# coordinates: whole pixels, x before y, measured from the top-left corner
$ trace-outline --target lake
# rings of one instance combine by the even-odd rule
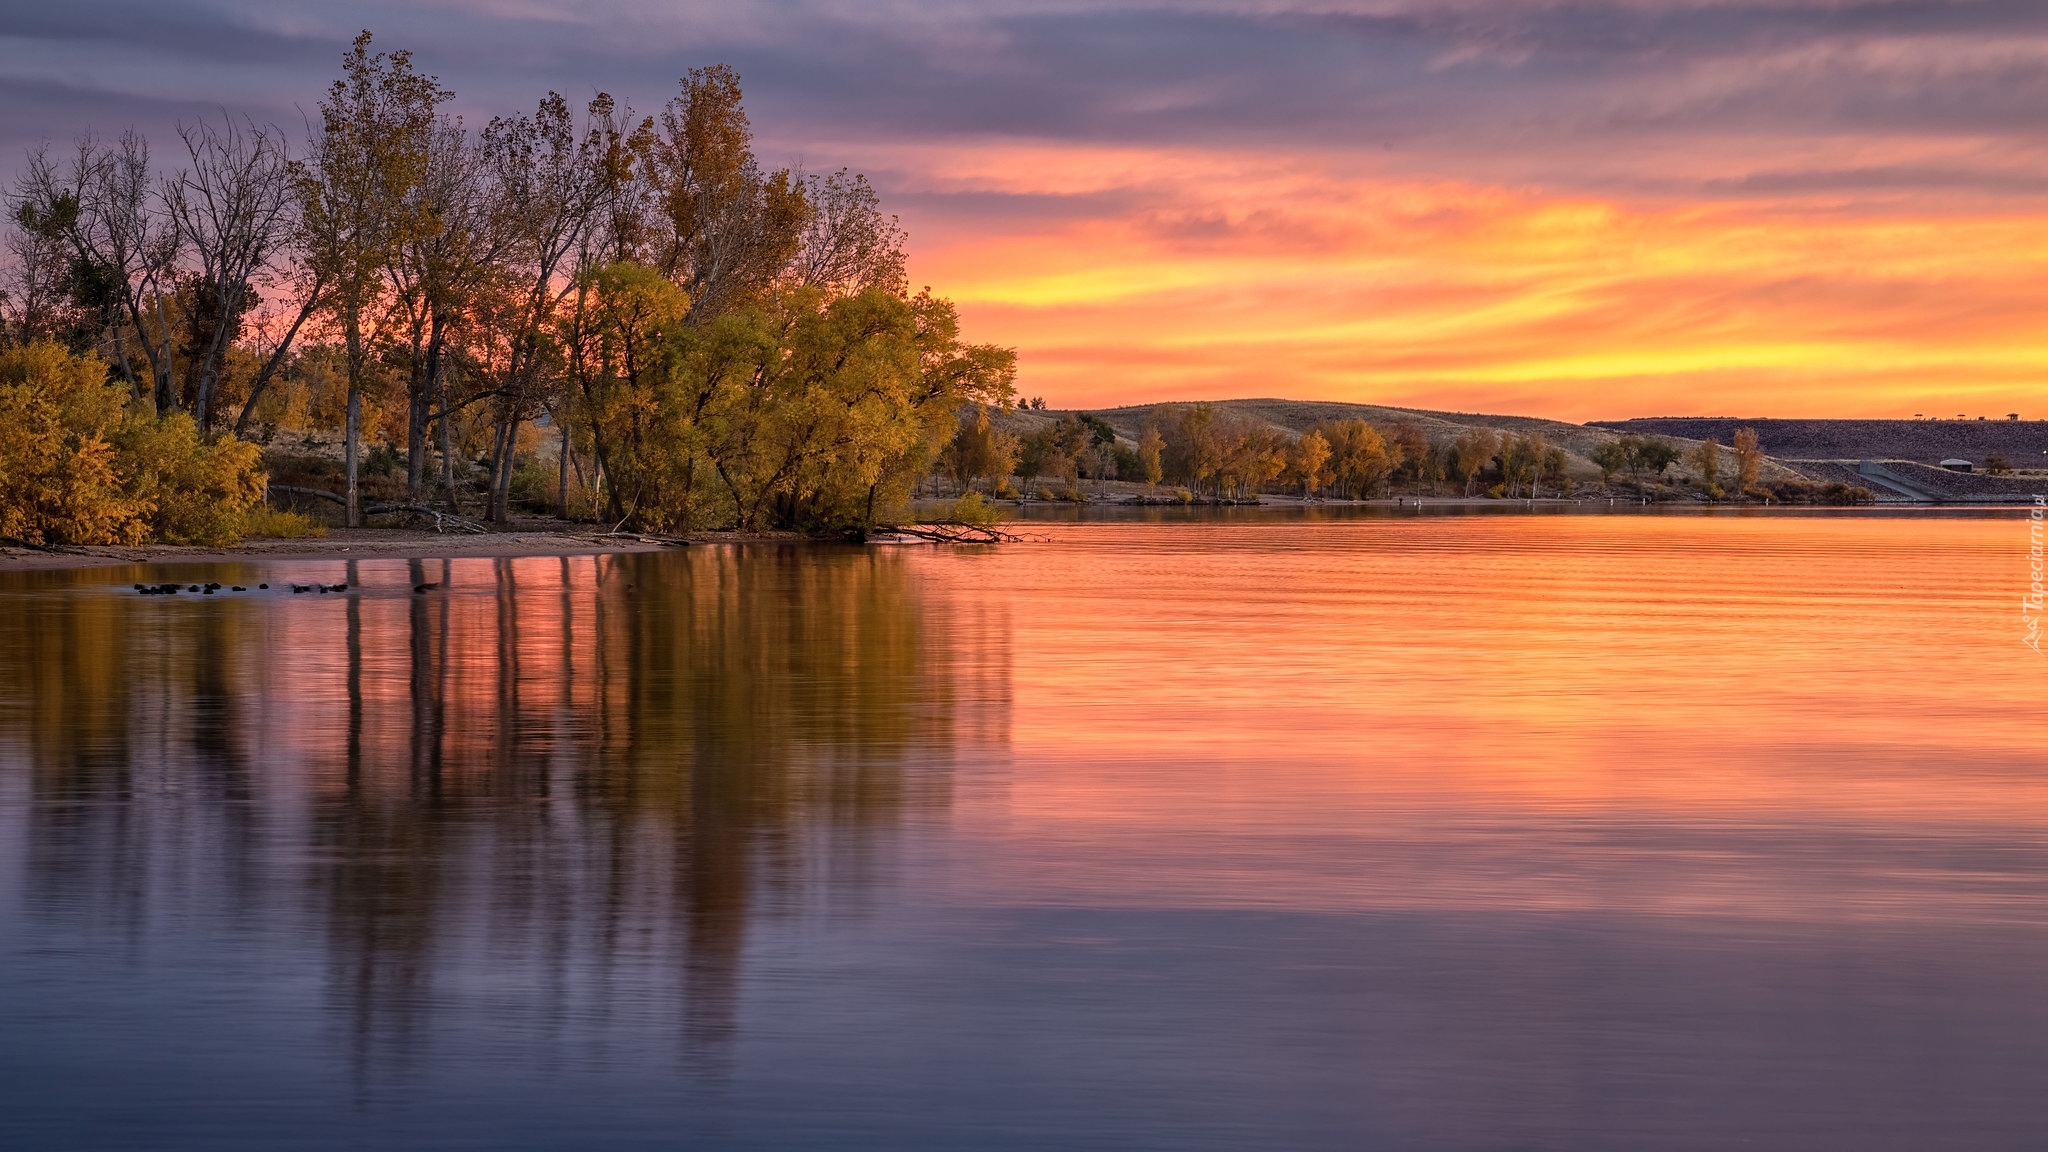
[[[1205,1149],[2010,1148],[2048,1134],[2048,664],[2023,642],[2029,529],[2021,518],[1907,514],[1355,516],[1332,510],[1041,524],[1048,542],[996,547],[735,546],[575,558],[332,561],[0,573],[0,1147],[29,1149],[546,1148]],[[140,597],[130,585],[167,579],[246,585],[248,593]]]

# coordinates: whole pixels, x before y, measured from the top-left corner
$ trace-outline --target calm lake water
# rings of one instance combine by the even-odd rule
[[[755,547],[564,559],[315,562],[0,574],[0,1147],[27,1149],[535,1148],[1420,1149],[2014,1148],[2048,1136],[2048,662],[2022,645],[2027,531],[2021,519],[1876,516],[1262,516],[1048,526],[1051,543],[999,548]],[[272,585],[265,593],[141,598],[130,583],[162,579]],[[350,593],[291,595],[281,584],[348,581]]]

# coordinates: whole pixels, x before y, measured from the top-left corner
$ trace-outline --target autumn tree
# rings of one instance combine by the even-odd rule
[[[0,351],[0,535],[35,544],[233,543],[241,538],[244,514],[262,495],[257,446],[229,438],[205,439],[189,413],[155,414],[142,405],[128,403],[127,387],[110,382],[107,366],[94,353],[75,354],[47,340]]]
[[[807,232],[816,221],[807,204],[803,182],[787,168],[764,174],[755,156],[738,73],[727,65],[693,69],[681,81],[681,92],[633,136],[632,145],[639,159],[639,184],[647,208],[639,218],[641,254],[655,267],[682,287],[691,302],[691,318],[699,323],[744,304],[770,288],[803,249]]]
[[[326,306],[338,327],[346,355],[347,389],[344,437],[345,521],[350,528],[360,524],[359,486],[362,397],[366,367],[379,331],[377,307],[385,296],[384,272],[394,252],[416,236],[433,231],[435,222],[413,193],[430,165],[437,107],[452,96],[435,78],[414,72],[409,51],[371,54],[371,33],[359,33],[344,61],[344,73],[319,104],[321,131],[312,141],[297,186],[306,241],[306,259],[328,288]]]
[[[1556,492],[1562,497],[1573,485],[1569,472],[1569,455],[1563,447],[1550,446],[1543,449],[1539,466],[1539,473],[1542,480],[1551,484]]]
[[[1723,493],[1719,480],[1720,460],[1720,446],[1716,441],[1709,439],[1701,442],[1690,455],[1690,461],[1697,469],[1700,475],[1702,488],[1710,498],[1718,500]]]
[[[1621,440],[1613,440],[1603,443],[1592,452],[1590,459],[1601,471],[1603,481],[1611,481],[1614,474],[1629,467],[1631,462],[1629,447]]]
[[[1364,420],[1348,419],[1318,424],[1313,430],[1325,439],[1330,449],[1329,469],[1333,480],[1349,499],[1369,498],[1393,473],[1394,461],[1389,443],[1378,429]]]
[[[996,428],[990,423],[988,405],[974,402],[961,416],[958,430],[945,451],[944,466],[964,492],[982,477],[989,479],[992,493],[1004,484],[1017,467],[1021,446],[1018,436]]]
[[[564,97],[551,91],[531,118],[495,119],[483,135],[483,148],[496,192],[496,231],[503,284],[499,308],[488,317],[488,329],[495,337],[494,468],[490,484],[489,517],[500,522],[507,518],[517,426],[550,406],[551,386],[558,374],[557,317],[573,287],[571,277],[609,218],[609,208],[629,187],[628,139],[611,97],[601,92],[589,103],[580,132]]]
[[[97,316],[107,334],[117,368],[134,397],[149,396],[160,413],[176,407],[170,303],[180,249],[178,227],[162,206],[146,140],[132,130],[110,144],[88,135],[78,141],[69,167],[62,174],[43,148],[32,152],[16,190],[16,217],[25,227],[62,242],[70,253],[65,287],[76,304]],[[128,347],[131,335],[149,370],[150,386],[144,390]]]
[[[1391,436],[1387,436],[1387,452],[1395,474],[1419,481],[1422,477],[1422,467],[1429,445],[1426,435],[1420,427],[1412,421],[1404,420],[1396,425]]]
[[[1747,493],[1755,489],[1759,481],[1763,456],[1758,435],[1754,429],[1745,427],[1737,430],[1733,438],[1733,451],[1736,458],[1738,492]]]
[[[1453,474],[1463,484],[1466,497],[1470,497],[1473,482],[1500,450],[1498,435],[1491,429],[1473,428],[1460,435],[1452,446],[1451,462]]]
[[[1328,467],[1331,455],[1330,445],[1320,432],[1311,429],[1295,443],[1288,464],[1289,475],[1301,485],[1304,499],[1310,499],[1330,478]]]
[[[1642,470],[1647,470],[1653,478],[1661,478],[1664,472],[1683,455],[1678,449],[1662,441],[1644,438],[1625,438],[1623,442],[1629,444],[1632,473],[1639,479]]]
[[[1144,429],[1137,446],[1137,454],[1147,488],[1154,489],[1163,478],[1162,453],[1164,441],[1157,427],[1148,423]]]
[[[1527,486],[1529,498],[1534,498],[1548,445],[1540,433],[1531,432],[1524,434],[1507,434],[1500,439],[1498,452],[1495,458],[1509,497],[1514,497],[1522,486]]]

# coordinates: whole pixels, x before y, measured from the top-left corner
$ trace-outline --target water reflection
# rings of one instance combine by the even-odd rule
[[[109,590],[107,573],[19,575],[1,638],[26,672],[0,689],[0,727],[28,768],[26,896],[45,917],[80,917],[136,940],[180,906],[234,918],[294,908],[317,918],[326,997],[359,1074],[403,1070],[420,1058],[439,1005],[498,994],[540,1032],[614,1012],[624,999],[671,1017],[686,1047],[710,1050],[729,1040],[750,922],[795,908],[853,900],[886,874],[887,832],[916,813],[944,810],[956,745],[1003,731],[1006,664],[893,554],[770,547],[602,557],[361,562],[288,578],[348,581],[352,595],[217,598],[141,598]],[[181,575],[255,584],[241,569]],[[962,693],[979,714],[964,730],[956,721]],[[621,992],[656,971],[670,986]]]
[[[1842,516],[1340,516],[1061,524],[1052,544],[996,549],[753,549],[597,559],[320,564],[290,576],[355,586],[350,596],[138,597],[109,587],[153,572],[0,577],[0,749],[0,1146],[106,1148],[715,1146],[976,1149],[2019,1147],[2048,1127],[2048,778],[2040,770],[2041,664],[2010,606],[2027,570],[2023,521]],[[188,576],[254,585],[262,571],[224,567]]]

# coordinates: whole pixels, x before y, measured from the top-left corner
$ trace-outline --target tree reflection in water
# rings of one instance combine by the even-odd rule
[[[109,572],[16,575],[8,590],[39,591],[0,631],[21,672],[0,689],[0,722],[29,783],[27,889],[42,915],[116,921],[132,939],[175,903],[289,935],[321,957],[329,1003],[360,1074],[402,1070],[425,1053],[436,1018],[484,1011],[543,1042],[588,1041],[593,1025],[678,1034],[686,1050],[712,1055],[732,1036],[750,922],[845,899],[883,878],[890,831],[916,812],[944,809],[960,747],[1007,730],[1007,655],[985,615],[969,619],[917,580],[914,561],[864,550],[766,546],[596,557],[361,562],[282,578],[348,580],[349,597],[145,598],[108,593]],[[255,582],[252,568],[218,568],[197,578]]]

